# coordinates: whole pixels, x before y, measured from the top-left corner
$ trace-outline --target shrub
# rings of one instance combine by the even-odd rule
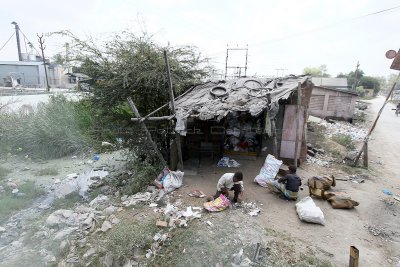
[[[55,95],[50,97],[49,103],[39,105],[36,112],[26,115],[21,116],[17,114],[0,114],[0,136],[2,140],[0,147],[2,150],[14,153],[18,151],[25,154],[30,154],[45,159],[62,157],[74,153],[82,151],[90,145],[92,141],[92,137],[89,132],[94,126],[94,116],[90,107],[82,103],[69,101],[62,95]]]
[[[1,166],[0,167],[0,180],[4,179],[5,177],[6,179],[6,174],[7,176],[10,172],[11,171]]]
[[[338,135],[339,134],[332,136],[332,140],[338,143],[339,144],[344,146],[349,149],[354,149],[355,147],[354,141],[353,140],[351,136],[346,134]]]

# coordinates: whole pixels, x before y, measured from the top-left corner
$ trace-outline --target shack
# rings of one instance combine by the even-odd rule
[[[353,117],[355,108],[355,104],[358,97],[357,93],[345,89],[331,88],[320,86],[314,86],[310,102],[309,109],[309,114],[320,118],[327,119],[335,119],[344,120],[352,122]]]
[[[184,161],[193,158],[210,157],[216,161],[223,155],[235,158],[239,157],[251,159],[272,154],[288,163],[300,163],[306,160],[307,152],[306,127],[309,104],[313,86],[311,79],[307,76],[292,76],[272,79],[242,78],[233,80],[211,81],[193,87],[174,100],[175,108],[171,116],[155,117],[146,116],[142,118],[131,118],[136,122],[170,120],[175,119],[174,129],[178,136],[170,146],[169,168],[176,169],[180,155]]]

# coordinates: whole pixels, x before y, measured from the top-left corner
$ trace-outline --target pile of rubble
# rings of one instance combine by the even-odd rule
[[[329,138],[330,137],[337,135],[346,135],[351,136],[352,140],[355,141],[363,141],[365,138],[367,134],[367,130],[347,122],[329,120],[331,121],[329,122],[322,120],[319,124],[324,126],[327,130],[326,129],[326,134]]]
[[[324,149],[320,148],[314,148],[311,144],[307,144],[307,163],[327,167],[329,167],[334,161],[335,160],[326,154]]]

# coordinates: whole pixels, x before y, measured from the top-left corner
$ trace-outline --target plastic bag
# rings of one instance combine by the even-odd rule
[[[259,174],[255,177],[254,182],[257,182],[260,186],[265,187],[267,187],[267,183],[273,181],[277,174],[279,170],[279,169],[283,162],[282,161],[277,159],[272,155],[269,154],[266,159],[263,166],[262,167]]]
[[[324,225],[325,221],[323,213],[320,208],[316,206],[312,198],[308,196],[307,196],[297,203],[296,204],[296,210],[300,220],[307,222],[319,224]]]
[[[172,192],[174,190],[182,186],[183,181],[183,177],[184,173],[180,171],[171,171],[170,173],[166,175],[166,176],[163,180],[163,188],[166,193]]]
[[[229,200],[225,195],[221,194],[220,196],[212,201],[204,203],[203,205],[206,210],[213,212],[221,211],[225,210],[230,204],[230,202]]]

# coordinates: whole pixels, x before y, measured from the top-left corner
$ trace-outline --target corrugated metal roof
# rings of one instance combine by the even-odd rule
[[[343,88],[347,88],[348,84],[347,82],[347,78],[335,78],[317,77],[313,77],[312,80],[313,84],[316,86],[330,87]]]

